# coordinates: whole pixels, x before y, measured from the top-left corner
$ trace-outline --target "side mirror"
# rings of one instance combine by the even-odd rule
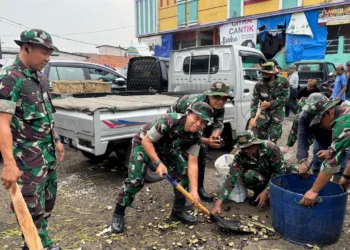
[[[328,74],[330,75],[328,76],[333,77],[334,75],[334,73],[332,72]]]
[[[125,79],[121,78],[118,78],[114,80],[114,84],[115,83],[119,85],[125,85],[126,83]]]

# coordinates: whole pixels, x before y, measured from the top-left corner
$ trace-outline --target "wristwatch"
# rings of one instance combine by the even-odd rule
[[[160,163],[163,163],[161,162],[163,161],[159,160],[152,163],[152,164],[154,168],[157,168],[158,167]]]
[[[348,180],[350,180],[350,175],[346,175],[344,174],[341,176]]]
[[[59,136],[55,138],[54,141],[56,142],[61,140],[60,136]]]

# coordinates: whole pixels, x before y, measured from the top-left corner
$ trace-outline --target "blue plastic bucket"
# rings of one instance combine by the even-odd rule
[[[311,209],[299,204],[303,196],[312,186],[317,177],[312,175],[309,179],[304,179],[295,173],[274,178],[270,181],[271,213],[272,224],[274,229],[285,239],[293,243],[305,245],[306,244],[319,245],[319,246],[332,244],[338,241],[342,231],[348,195],[347,191],[342,191],[338,184],[330,182],[319,192],[320,202],[315,204]]]

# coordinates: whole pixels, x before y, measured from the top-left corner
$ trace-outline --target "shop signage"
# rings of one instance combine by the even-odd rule
[[[339,25],[346,24],[350,23],[350,4],[346,5],[339,6],[326,8],[320,10],[319,13],[319,18],[318,20],[319,26],[332,25]]]
[[[224,25],[220,27],[220,41],[221,45],[238,45],[250,47],[254,48],[256,47],[257,33],[257,20],[256,19],[252,20],[239,21]]]

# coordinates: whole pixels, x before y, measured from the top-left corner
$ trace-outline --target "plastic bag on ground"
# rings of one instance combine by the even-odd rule
[[[225,154],[220,157],[216,160],[214,164],[216,169],[216,178],[217,186],[218,188],[222,187],[224,183],[229,172],[230,166],[231,166],[233,161],[234,155],[230,154]],[[244,202],[247,196],[247,189],[240,178],[239,177],[235,186],[228,199],[229,200],[238,203]]]

